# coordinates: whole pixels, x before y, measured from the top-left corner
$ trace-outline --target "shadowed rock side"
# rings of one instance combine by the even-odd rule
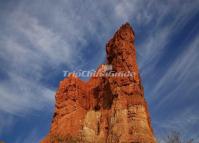
[[[112,65],[114,73],[123,72],[133,72],[135,76],[121,77],[93,77],[87,82],[82,81],[77,77],[71,75],[60,82],[60,85],[55,96],[56,100],[55,109],[50,131],[48,135],[40,143],[62,143],[60,142],[71,143],[75,142],[80,143],[156,143],[150,121],[149,112],[147,107],[147,103],[144,98],[143,86],[142,86],[136,61],[136,53],[134,43],[134,33],[130,25],[126,23],[117,31],[112,39],[106,44],[107,62],[108,65]],[[106,72],[101,64],[97,71],[100,72]]]

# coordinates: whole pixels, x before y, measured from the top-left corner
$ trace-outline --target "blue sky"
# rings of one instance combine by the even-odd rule
[[[197,143],[199,139],[199,69],[199,15],[199,0],[166,0],[162,1],[158,0],[88,0],[83,1],[79,0],[17,0],[0,0],[0,105],[0,140],[4,140],[7,143],[36,143],[44,137],[49,130],[54,107],[54,95],[61,79],[63,79],[63,70],[67,70],[71,71],[79,69],[85,70],[94,69],[100,64],[105,62],[105,44],[119,27],[127,21],[132,25],[136,34],[136,40],[137,58],[145,90],[145,96],[148,102],[154,130],[155,134],[159,139],[163,143],[162,140],[169,131],[175,130],[180,131],[184,138],[195,138]]]

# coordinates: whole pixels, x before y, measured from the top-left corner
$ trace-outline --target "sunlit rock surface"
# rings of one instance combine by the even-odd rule
[[[65,142],[71,143],[75,142],[80,143],[156,143],[150,121],[150,118],[146,100],[144,98],[143,86],[142,86],[138,68],[136,61],[136,52],[134,44],[134,40],[135,36],[133,30],[130,25],[127,23],[120,27],[111,40],[106,44],[107,61],[106,65],[112,65],[112,73],[127,72],[133,73],[133,76],[125,76],[127,77],[115,76],[92,77],[88,82],[81,81],[78,77],[71,75],[60,82],[60,85],[55,96],[56,100],[55,109],[50,131],[46,137],[40,143],[58,143]],[[106,66],[100,65],[97,71],[99,73],[108,72],[103,68]]]

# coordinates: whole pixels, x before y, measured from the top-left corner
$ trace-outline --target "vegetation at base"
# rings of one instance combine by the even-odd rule
[[[185,141],[184,137],[179,133],[181,132],[173,131],[168,135],[167,135],[165,139],[164,138],[164,143],[195,143],[194,140],[195,139],[189,138],[191,139],[186,139]]]

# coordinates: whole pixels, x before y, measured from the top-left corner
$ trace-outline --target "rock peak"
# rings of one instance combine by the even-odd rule
[[[107,65],[113,66],[112,73],[127,72],[133,72],[134,76],[124,76],[120,75],[114,76],[102,76],[93,77],[86,83],[75,77],[72,74],[59,83],[60,84],[55,96],[56,101],[55,106],[55,110],[49,134],[40,143],[76,142],[74,143],[123,143],[121,142],[130,143],[156,143],[156,142],[151,125],[147,102],[144,97],[144,91],[140,80],[138,68],[136,61],[136,53],[134,43],[134,33],[129,23],[126,23],[120,27],[111,40],[106,44],[107,60],[107,64],[98,66],[99,67],[97,71],[101,73],[106,72]]]
[[[134,36],[134,31],[130,24],[127,22],[121,26],[118,31],[123,31],[123,30],[127,31],[131,33],[133,33]]]
[[[139,76],[139,72],[136,60],[136,50],[134,44],[134,33],[132,28],[129,23],[125,23],[127,24],[122,25],[112,38],[106,45],[107,60],[107,64],[109,64],[113,66],[113,70],[116,71],[118,71],[133,72],[135,76],[134,77],[137,82],[139,82],[140,81]]]

